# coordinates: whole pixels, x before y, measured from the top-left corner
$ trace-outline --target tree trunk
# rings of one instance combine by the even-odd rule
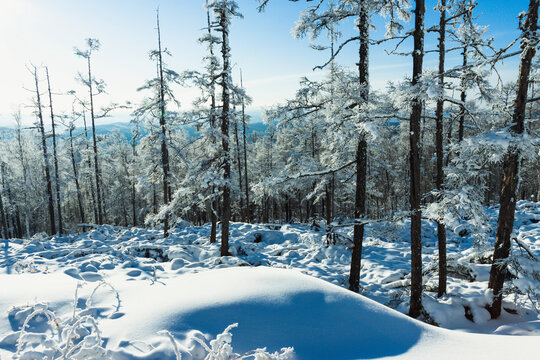
[[[34,75],[36,90],[36,99],[37,113],[39,121],[39,127],[41,135],[43,156],[44,158],[44,163],[45,175],[47,187],[46,192],[48,199],[48,208],[51,234],[56,234],[56,227],[54,210],[51,179],[48,162],[46,139],[44,127],[39,88],[37,70],[34,66]]]
[[[45,66],[48,89],[49,101],[49,105],[50,109],[52,130],[53,150],[53,157],[55,173],[56,200],[57,205],[58,225],[58,230],[60,234],[63,234],[63,224],[61,204],[61,195],[59,175],[58,166],[58,161],[56,141],[55,125],[53,108],[52,101],[52,94],[50,84],[50,80],[49,76],[48,67]]]
[[[135,181],[134,177],[132,177],[131,182],[131,196],[132,214],[132,218],[133,226],[137,226],[137,222],[136,201],[136,196]],[[135,135],[132,139],[132,149],[133,161],[135,161],[137,155],[136,150],[136,137]]]
[[[91,198],[92,200],[92,207],[94,215],[94,223],[99,222],[99,219],[97,203],[95,191],[94,184],[91,178],[89,178]],[[83,112],[83,118],[85,137],[86,150],[88,155],[87,161],[88,171],[90,172],[92,167],[92,163],[89,145],[88,139],[86,119],[84,111]]]
[[[213,65],[210,68],[210,100],[211,100],[209,117],[210,125],[212,131],[211,140],[214,145],[216,143],[216,139],[214,131],[216,130],[216,116],[215,112],[216,106],[215,83],[216,78]],[[217,220],[218,218],[216,214],[217,210],[217,199],[213,196],[212,196],[210,206],[210,218],[211,224],[210,239],[210,243],[216,242],[217,236]],[[208,0],[206,0],[207,14],[207,30],[210,38],[212,35],[212,28],[210,12],[208,5]],[[213,43],[210,43],[209,50],[211,58],[213,62],[214,56]],[[215,186],[212,186],[211,191],[212,195],[216,194],[216,190]]]
[[[75,125],[71,124],[69,129],[70,143],[70,151],[75,182],[78,202],[79,212],[81,224],[86,222],[81,191],[79,182],[77,169],[76,165],[74,148],[73,143],[73,131]],[[83,230],[84,232],[84,227]]]
[[[164,206],[167,206],[169,202],[169,174],[170,170],[166,131],[165,108],[165,94],[163,70],[162,55],[159,20],[159,12],[157,18],[158,46],[158,62],[159,70],[160,92],[160,117],[161,139],[161,155],[163,174],[163,202]],[[169,224],[168,222],[169,218],[168,211],[166,211],[163,219],[164,231],[164,237],[168,237]]]
[[[353,230],[353,245],[349,281],[349,289],[355,292],[359,292],[359,286],[364,229],[364,225],[356,223],[359,219],[365,216],[365,209],[367,166],[367,142],[364,133],[360,133],[359,137],[356,155],[356,178],[355,201],[354,214],[355,224]],[[360,34],[359,63],[358,62],[361,97],[364,102],[368,102],[369,96],[369,31],[370,21],[369,10],[365,1],[363,0],[360,6],[360,10],[358,26]]]
[[[9,238],[9,235],[7,221],[4,206],[2,198],[3,192],[3,188],[1,192],[0,190],[0,218],[2,225],[2,236],[5,240]]]
[[[246,213],[244,207],[243,196],[242,192],[243,188],[242,165],[240,154],[240,146],[238,130],[238,122],[235,115],[234,120],[234,130],[235,140],[236,154],[236,158],[238,173],[238,178],[240,193],[239,192],[240,202],[240,216],[243,221],[245,221],[245,215]]]
[[[248,134],[246,133],[247,129],[245,111],[245,104],[244,97],[242,97],[242,120],[243,132],[242,130],[243,136],[243,147],[244,169],[244,174],[245,196],[246,200],[245,213],[245,221],[249,223],[251,220],[251,213],[249,195],[248,167],[247,162],[247,143],[246,139]],[[240,78],[241,88],[243,88],[243,82],[242,73],[240,70]]]
[[[441,10],[439,28],[439,54],[438,83],[441,93],[441,97],[437,99],[436,116],[436,139],[435,143],[436,151],[436,187],[440,192],[443,188],[444,175],[443,168],[444,155],[443,150],[443,122],[444,118],[443,113],[444,99],[443,101],[444,89],[445,53],[446,17],[446,0],[441,0],[440,6]],[[438,296],[440,297],[446,293],[447,277],[446,242],[446,229],[444,223],[437,221],[437,228],[439,255],[439,265]]]
[[[95,125],[94,105],[93,100],[93,84],[91,72],[91,67],[90,56],[87,57],[88,70],[88,74],[89,82],[88,81],[90,104],[91,119],[93,142],[94,164],[94,174],[96,185],[97,218],[99,226],[103,224],[103,205],[101,187],[101,177],[98,160],[98,156],[97,137]]]
[[[420,98],[416,97],[412,101],[412,109],[410,119],[410,189],[411,225],[411,293],[409,315],[414,318],[418,317],[422,310],[422,262],[421,223],[421,210],[420,208],[421,198],[419,136],[420,136],[420,124],[422,109],[422,103]],[[424,0],[416,0],[415,17],[414,43],[413,60],[413,73],[411,85],[414,87],[420,79],[422,74],[423,57],[424,51],[423,47],[424,37],[424,19],[425,7]]]
[[[519,170],[521,159],[519,147],[515,143],[520,141],[519,137],[524,131],[525,126],[524,122],[527,99],[529,77],[532,60],[536,52],[536,47],[538,43],[537,30],[539,0],[531,0],[529,6],[526,19],[523,25],[522,52],[516,95],[515,105],[510,132],[515,138],[515,142],[509,146],[504,165],[504,175],[500,198],[500,206],[493,259],[488,286],[493,291],[494,297],[493,303],[488,308],[492,318],[497,318],[501,315],[502,301],[502,289],[507,272],[506,259],[508,258],[511,246],[511,234],[513,229],[516,201],[516,192],[519,180]]]
[[[230,91],[229,87],[230,67],[230,51],[228,35],[229,35],[229,23],[228,16],[225,9],[221,9],[219,13],[219,24],[222,34],[222,49],[223,69],[221,75],[222,97],[221,131],[222,139],[222,143],[223,179],[225,183],[223,187],[222,202],[223,207],[221,220],[222,226],[221,249],[221,256],[229,256],[229,225],[231,212],[230,195],[230,181],[231,175],[229,145],[229,123]]]

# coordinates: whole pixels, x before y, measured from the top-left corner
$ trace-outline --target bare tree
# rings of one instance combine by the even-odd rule
[[[55,181],[56,197],[58,220],[58,230],[60,234],[63,234],[63,222],[62,218],[61,197],[61,193],[59,176],[58,165],[58,161],[56,139],[56,133],[55,128],[56,128],[53,109],[52,96],[48,67],[45,67],[47,81],[49,100],[49,104],[51,119],[52,133],[53,155],[53,159],[55,175]]]
[[[35,104],[36,108],[36,112],[38,119],[39,123],[37,125],[41,135],[42,150],[43,154],[46,185],[46,189],[48,208],[50,227],[51,234],[56,234],[56,226],[54,209],[53,200],[52,187],[47,150],[46,137],[44,126],[41,102],[41,95],[39,89],[39,80],[36,66],[32,66],[32,70],[31,71],[33,74],[35,82],[36,100]]]
[[[87,60],[88,78],[84,78],[81,74],[79,79],[88,87],[90,104],[89,107],[91,119],[93,143],[94,163],[94,176],[96,185],[97,221],[100,226],[104,221],[104,214],[101,184],[101,176],[98,158],[98,154],[97,137],[95,125],[95,119],[94,96],[96,95],[94,92],[94,84],[97,88],[97,92],[99,93],[103,91],[103,82],[97,80],[92,77],[91,66],[91,57],[93,52],[99,50],[100,46],[100,43],[98,39],[87,38],[87,50],[81,50],[75,47],[75,54]]]

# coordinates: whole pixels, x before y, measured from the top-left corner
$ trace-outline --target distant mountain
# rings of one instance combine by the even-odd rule
[[[96,125],[96,133],[100,135],[111,134],[109,133],[117,132],[124,136],[127,140],[131,140],[132,136],[133,136],[132,131],[134,124],[127,122],[116,122],[114,123]],[[254,133],[264,134],[268,126],[268,125],[261,122],[249,123],[247,135]],[[2,137],[12,138],[15,134],[15,128],[5,127],[0,127],[0,133]],[[198,136],[196,129],[191,126],[185,126],[185,129],[190,137],[194,137]],[[74,135],[79,135],[84,132],[84,128],[80,127],[75,129]],[[62,129],[59,133],[59,136],[63,137],[67,137],[68,135],[67,131]],[[88,131],[88,135],[91,136],[91,129],[89,126]]]

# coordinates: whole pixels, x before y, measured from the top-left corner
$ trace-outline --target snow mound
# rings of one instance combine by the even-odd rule
[[[128,281],[121,273],[107,279],[120,298],[118,299],[106,291],[92,292],[91,308],[80,311],[84,314],[92,314],[100,331],[108,357],[115,359],[176,359],[174,348],[177,344],[183,359],[203,359],[207,355],[200,343],[225,336],[236,353],[243,354],[253,349],[266,347],[270,353],[278,354],[283,347],[293,347],[296,359],[370,359],[389,358],[412,359],[431,359],[435,353],[439,359],[504,359],[516,354],[517,348],[524,359],[530,357],[537,348],[540,338],[536,336],[512,336],[469,334],[437,328],[415,320],[367,298],[322,280],[314,278],[291,269],[233,267],[179,275],[154,281]],[[39,279],[39,286],[35,286],[36,276],[10,276],[10,281],[17,281],[21,287],[34,286],[34,300],[43,302],[49,296],[48,309],[54,310],[59,322],[71,317],[73,309],[68,306],[72,292],[63,289],[77,286],[77,280],[68,274],[56,273]],[[0,335],[0,349],[13,353],[15,346],[16,328],[14,332]],[[9,315],[12,326],[23,321],[24,314],[12,311]],[[24,299],[17,291],[11,291],[5,300]],[[229,324],[239,323],[238,328],[230,332]],[[88,297],[82,289],[79,294],[81,301]],[[63,290],[58,291],[60,282]]]

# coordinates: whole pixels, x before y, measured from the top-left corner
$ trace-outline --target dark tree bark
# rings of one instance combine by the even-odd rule
[[[83,224],[86,222],[81,191],[79,181],[78,174],[75,157],[75,153],[73,143],[73,133],[74,125],[70,124],[69,128],[70,144],[70,151],[72,166],[76,188],[77,196],[79,211],[80,220]]]
[[[488,308],[492,318],[497,318],[501,315],[502,301],[502,291],[507,272],[506,258],[508,258],[511,246],[511,234],[513,230],[519,173],[521,158],[519,146],[515,144],[510,144],[504,163],[504,175],[500,198],[500,206],[493,259],[488,286],[493,291],[494,299],[492,304]],[[536,48],[538,44],[537,29],[539,0],[531,0],[525,20],[522,25],[523,36],[521,44],[522,53],[517,86],[515,104],[510,133],[515,136],[515,141],[519,141],[519,137],[525,130],[525,112],[527,101],[529,77],[532,60],[536,52]]]
[[[365,215],[366,182],[367,174],[367,143],[364,132],[359,137],[356,154],[356,178],[355,201],[354,213],[355,223],[353,230],[353,245],[349,281],[349,289],[355,292],[359,292],[359,284],[361,265],[361,261],[364,232],[364,225],[356,222]],[[369,69],[368,65],[369,59],[369,30],[370,22],[369,10],[365,1],[361,2],[358,26],[360,34],[359,63],[358,63],[361,97],[364,102],[367,102],[369,97]]]
[[[3,188],[1,192],[0,190],[0,218],[2,225],[2,236],[5,240],[9,238],[8,226],[2,197],[3,195]]]
[[[410,119],[410,196],[411,218],[411,292],[409,316],[416,318],[419,316],[422,310],[422,262],[421,223],[421,186],[419,138],[420,134],[420,123],[422,111],[422,101],[416,96],[412,101],[412,109]],[[424,0],[416,0],[415,15],[414,43],[413,60],[413,73],[411,85],[414,87],[420,80],[422,72],[424,49],[424,19],[425,7]]]
[[[238,173],[238,178],[240,193],[240,216],[245,222],[245,213],[243,197],[242,191],[243,189],[242,163],[241,161],[240,148],[238,122],[236,116],[234,118],[234,130],[236,153],[236,158]]]
[[[246,200],[245,213],[245,221],[249,223],[251,220],[251,212],[249,196],[249,185],[248,176],[247,153],[247,143],[246,139],[248,134],[246,133],[247,129],[245,111],[245,102],[242,96],[242,120],[243,132],[242,130],[243,138],[243,147],[244,169],[244,174],[245,196]],[[240,70],[240,78],[241,88],[243,88],[243,80],[242,73]]]
[[[438,84],[441,90],[441,97],[437,100],[436,111],[436,137],[435,141],[436,153],[436,187],[439,191],[443,189],[444,174],[443,169],[444,154],[443,151],[443,123],[444,117],[443,112],[444,102],[443,97],[444,91],[445,51],[446,19],[446,0],[441,0],[440,20],[439,25],[439,51]],[[439,297],[446,293],[447,277],[446,237],[446,227],[442,222],[438,221],[437,228],[439,255],[439,266],[438,295]]]
[[[210,100],[211,100],[209,117],[211,130],[215,132],[216,126],[216,117],[215,112],[216,106],[215,83],[216,77],[214,71],[214,67],[212,64],[210,67]],[[217,201],[213,196],[210,205],[210,218],[211,224],[210,239],[210,243],[216,242],[217,234],[217,217],[216,213],[217,209]],[[207,12],[207,29],[209,37],[213,36],[212,35],[212,28],[210,11],[208,5],[208,0],[206,0]],[[209,49],[211,61],[214,61],[214,56],[213,43],[210,43]],[[213,195],[217,192],[214,186],[211,190]],[[212,142],[215,143],[215,138],[213,133],[212,136]]]
[[[51,234],[56,234],[56,226],[54,210],[52,189],[52,185],[48,161],[46,138],[44,127],[41,103],[41,99],[39,89],[37,69],[38,68],[34,67],[34,75],[36,90],[36,100],[37,114],[39,122],[38,126],[41,134],[42,149],[44,160],[45,178],[47,186],[46,193],[48,198],[47,200]]]
[[[222,143],[223,179],[225,183],[223,187],[221,223],[222,225],[221,250],[221,256],[229,256],[229,230],[231,210],[230,197],[230,183],[231,178],[230,157],[229,144],[230,90],[229,86],[230,68],[229,26],[228,15],[225,8],[221,8],[218,14],[220,30],[222,34],[222,46],[221,50],[223,62],[223,67],[221,75],[222,97],[221,131],[222,139]]]
[[[86,120],[85,112],[83,110],[83,118],[85,138],[86,150],[88,155],[87,162],[88,170],[91,171],[92,167],[92,161],[90,151],[90,147],[88,139],[88,130]],[[91,178],[89,178],[91,199],[92,199],[92,207],[94,215],[94,223],[99,221],[98,209],[95,191],[94,184]]]
[[[168,148],[167,146],[166,123],[165,115],[166,111],[165,106],[165,89],[163,69],[162,53],[159,20],[159,12],[157,15],[158,51],[158,59],[159,77],[160,87],[159,91],[160,97],[160,117],[161,139],[161,156],[163,175],[163,202],[164,206],[167,206],[169,202],[169,175],[170,169]],[[164,229],[164,237],[168,237],[169,223],[169,217],[168,212],[165,212],[163,221]]]
[[[91,124],[92,128],[93,147],[94,161],[94,174],[96,186],[97,219],[98,224],[101,225],[104,223],[103,208],[103,203],[101,187],[101,175],[99,166],[98,157],[97,137],[95,125],[94,99],[93,86],[93,82],[91,70],[91,61],[90,50],[87,55],[88,79],[88,83],[90,103]]]
[[[133,226],[137,226],[137,218],[136,201],[136,197],[135,180],[133,177],[131,180],[131,196],[132,214],[132,218]],[[136,148],[136,141],[137,135],[134,135],[132,139],[132,151],[133,159],[136,159],[137,155]]]
[[[55,125],[53,108],[52,99],[52,95],[49,76],[48,67],[45,66],[48,89],[49,101],[49,105],[51,117],[53,149],[53,158],[55,174],[56,201],[57,205],[58,225],[58,230],[60,234],[63,234],[63,224],[61,202],[61,193],[59,176],[58,165],[58,161],[56,141]]]
[[[465,115],[466,91],[466,84],[465,75],[464,73],[461,83],[461,87],[460,98],[461,102],[460,107],[459,126],[458,129],[458,142],[462,141],[464,137],[464,129]],[[467,43],[464,47],[462,55],[463,57],[462,65],[464,69],[466,68],[468,61],[467,53],[468,49]]]

